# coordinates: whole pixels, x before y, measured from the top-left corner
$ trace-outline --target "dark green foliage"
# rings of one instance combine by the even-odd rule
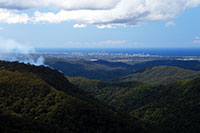
[[[113,83],[98,81],[94,81],[96,80],[90,81],[82,78],[70,78],[70,81],[75,84],[87,91],[100,100],[110,105],[115,108],[133,115],[137,117],[147,123],[149,123],[155,132],[200,132],[200,86],[200,79],[189,80],[185,80],[173,83],[163,86],[164,85],[155,86],[147,85],[137,82],[125,82]]]
[[[200,97],[200,79],[196,79],[192,80],[187,80],[174,83],[164,86],[153,87],[153,93],[149,94],[148,100],[144,106],[141,106],[136,109],[133,109],[130,113],[137,116],[142,119],[150,122],[163,130],[170,132],[174,131],[179,132],[199,132],[200,130],[200,113],[199,115],[200,109],[200,103],[199,105]]]
[[[63,129],[56,126],[51,125],[44,123],[43,123],[39,121],[28,119],[21,116],[19,116],[15,114],[7,114],[0,112],[0,132],[3,133],[35,133],[42,132],[55,133],[57,132],[62,133],[66,133],[66,132],[70,133],[70,131],[66,130]]]
[[[80,78],[75,78],[69,77],[68,79],[74,84],[88,92],[93,96],[97,98],[99,100],[112,106],[117,102],[117,104],[121,104],[116,101],[117,98],[122,96],[130,92],[134,89],[134,90],[138,88],[145,88],[149,86],[139,82],[135,81],[125,82],[107,82],[95,80],[87,80],[89,79],[78,77]],[[118,107],[121,108],[123,107]],[[115,105],[114,107],[116,107]]]
[[[200,62],[198,61],[189,61],[173,60],[154,60],[156,61],[152,61],[140,63],[134,65],[134,69],[137,71],[145,70],[146,67],[161,66],[173,66],[185,69],[195,70],[196,71],[200,71]]]
[[[180,80],[188,79],[192,79],[195,78],[200,77],[200,73],[199,71],[195,71],[191,70],[183,69],[177,67],[167,66],[158,66],[154,67],[148,67],[144,70],[140,72],[134,73],[121,78],[121,80],[126,81],[140,81],[145,83],[154,84],[167,84]]]
[[[15,62],[10,62],[0,61],[0,70],[4,70],[4,69],[15,72],[29,73],[33,73],[33,74],[38,76],[39,77],[51,86],[57,89],[58,90],[62,91],[75,96],[79,97],[83,97],[85,98],[86,93],[85,93],[69,82],[65,76],[57,71],[57,70],[52,69],[48,67],[42,66],[37,67],[33,65],[26,64]],[[85,96],[82,96],[83,95]]]
[[[84,77],[90,79],[98,80],[111,81],[121,81],[121,77],[122,79],[128,75],[135,73],[142,73],[148,69],[149,68],[150,69],[155,66],[172,66],[184,69],[194,70],[195,71],[199,71],[200,69],[200,62],[198,61],[191,61],[171,60],[162,60],[150,61],[136,64],[132,65],[127,64],[118,62],[112,62],[100,60],[96,61],[90,61],[82,60],[74,61],[70,61],[59,59],[48,59],[45,63],[50,66],[56,69],[61,71],[66,75],[72,77]],[[181,77],[180,74],[176,74]],[[168,77],[167,80],[169,79]]]
[[[125,64],[123,63],[114,62],[102,61],[104,60],[92,61],[81,60],[75,61],[57,60],[55,59],[51,60],[49,59],[44,63],[58,70],[62,71],[65,75],[73,77],[79,77],[79,76],[88,78],[89,79],[93,79],[109,81],[119,80],[120,77],[132,73],[134,70],[132,65]]]
[[[82,91],[73,85],[61,74],[54,70],[42,66],[38,67],[22,64],[16,63],[0,62],[0,111],[9,115],[11,115],[11,119],[15,119],[21,121],[22,125],[16,125],[16,128],[8,123],[4,123],[7,125],[3,125],[5,118],[0,119],[0,126],[3,130],[7,130],[7,127],[14,130],[14,129],[18,130],[18,127],[24,127],[31,131],[34,126],[29,128],[29,124],[25,124],[27,120],[31,123],[35,121],[37,122],[39,121],[48,125],[54,125],[56,130],[64,130],[74,132],[140,132],[144,132],[145,128],[142,126],[143,124],[134,118],[125,115],[108,108],[103,105],[96,100],[90,98],[87,93],[80,93],[84,91]],[[45,124],[44,127],[38,128],[41,132],[45,129]],[[12,115],[17,116],[17,118],[13,118]],[[60,83],[65,82],[67,83]]]

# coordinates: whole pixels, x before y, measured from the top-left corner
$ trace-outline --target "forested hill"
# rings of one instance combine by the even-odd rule
[[[83,92],[69,82],[62,74],[55,70],[42,66],[38,67],[15,62],[14,63],[4,62],[0,62],[0,129],[4,132],[8,132],[8,129],[19,131],[20,126],[25,130],[22,131],[34,131],[32,127],[38,128],[39,132],[48,131],[47,126],[50,125],[52,131],[79,132],[100,132],[98,133],[107,132],[145,132],[146,130],[141,122],[135,118],[118,112],[111,109],[102,104],[95,100],[88,97],[87,93],[83,93],[79,97],[80,92]],[[45,123],[43,127],[38,127],[38,122],[39,123]],[[9,119],[11,122],[5,122],[5,119]],[[33,127],[29,126],[33,122]]]
[[[90,93],[101,101],[115,108],[138,117],[140,119],[147,122],[153,127],[153,132],[181,132],[185,133],[192,132],[200,132],[200,99],[200,78],[189,80],[177,81],[173,83],[166,85],[162,85],[154,86],[135,81],[123,82],[106,82],[94,80],[90,80],[83,78],[70,78],[70,81],[86,91]]]
[[[101,60],[94,61],[82,60],[77,60],[71,61],[63,59],[52,59],[50,58],[46,60],[45,64],[46,64],[58,70],[63,72],[64,75],[72,77],[84,77],[90,79],[96,80],[111,81],[121,81],[121,79],[134,73],[140,73],[149,68],[157,66],[159,67],[162,66],[175,67],[189,70],[198,71],[200,70],[200,62],[198,61],[192,61],[172,60],[161,60],[149,61],[132,65],[124,63],[116,62],[112,62]],[[172,69],[173,70],[168,70],[165,72],[169,72],[168,74],[172,71],[174,70]],[[182,74],[178,74],[179,77]],[[147,77],[151,75],[148,75],[144,77]],[[169,76],[170,75],[167,75],[165,76]],[[179,71],[180,72],[183,70]]]
[[[134,69],[137,71],[139,71],[145,69],[146,67],[161,66],[173,66],[185,69],[193,70],[198,71],[200,71],[200,61],[191,61],[185,60],[187,61],[179,60],[154,60],[156,61],[151,61],[140,63],[134,65]]]
[[[140,82],[136,81],[118,82],[108,82],[97,80],[90,80],[85,78],[79,77],[68,77],[69,81],[76,85],[80,88],[81,88],[85,91],[89,93],[94,97],[95,97],[99,100],[103,102],[112,106],[115,101],[117,103],[116,99],[119,97],[123,97],[126,94],[130,92],[128,91],[132,91],[137,88],[146,88],[150,87],[150,85],[144,84]],[[121,109],[123,107],[115,106],[117,109]],[[120,104],[119,102],[118,104]]]
[[[1,112],[0,110],[0,132],[3,133],[36,133],[42,132],[47,133],[65,133],[65,132],[72,133],[69,130],[60,128],[60,127],[53,125],[48,124],[37,120],[33,120],[14,114],[7,113],[5,112]]]
[[[94,61],[80,60],[70,61],[66,60],[48,59],[47,59],[45,63],[46,64],[58,70],[62,71],[65,75],[73,77],[79,77],[79,76],[88,78],[89,79],[93,79],[109,81],[118,80],[122,76],[126,76],[124,75],[130,74],[134,72],[134,67],[131,65],[126,64],[124,63],[116,62],[112,62],[101,60]]]
[[[145,83],[154,84],[167,84],[180,80],[189,79],[193,79],[199,77],[200,77],[200,71],[196,71],[185,69],[180,68],[172,66],[155,66],[153,67],[147,67],[142,71],[137,72],[123,77],[120,79],[123,81],[140,81]]]
[[[73,95],[76,95],[78,93],[79,93],[79,94],[83,93],[82,91],[77,88],[77,87],[70,83],[69,82],[67,78],[65,78],[65,76],[56,70],[52,69],[48,67],[42,66],[36,66],[28,64],[20,63],[16,62],[12,62],[0,61],[0,70],[7,70],[15,72],[30,73],[34,73],[32,74],[36,75],[46,82],[50,85],[58,90],[69,93]],[[80,91],[81,91],[81,93],[78,92]]]

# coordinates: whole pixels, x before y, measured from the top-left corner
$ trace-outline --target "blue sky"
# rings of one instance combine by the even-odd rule
[[[129,4],[128,0],[107,0],[111,2],[106,4],[106,0],[101,6],[97,3],[91,3],[91,0],[85,0],[78,6],[72,5],[75,3],[70,4],[66,3],[61,4],[53,3],[43,5],[39,5],[34,3],[19,4],[11,0],[10,5],[0,2],[0,40],[12,40],[17,43],[37,48],[113,48],[139,48],[154,47],[158,48],[163,47],[191,47],[200,48],[200,1],[191,0],[190,4],[181,5],[186,0],[166,0],[175,6],[167,6],[165,10],[165,3],[163,4],[163,8],[161,9],[157,7],[160,3],[155,2],[155,0],[149,0],[155,3],[150,4],[145,4],[144,8],[139,8],[143,4],[139,2],[138,9],[128,14],[127,12],[132,8],[128,9],[123,5]],[[6,17],[2,16],[6,13],[12,14]],[[122,9],[128,10],[125,14]],[[107,6],[112,2],[113,6]],[[34,17],[34,21],[29,19]],[[180,8],[185,5],[184,9]],[[120,7],[120,2],[123,3]],[[106,14],[101,13],[106,11]],[[115,19],[114,15],[118,16]],[[66,0],[70,3],[72,1]],[[116,11],[113,11],[116,7]],[[106,15],[110,13],[110,16]],[[1,42],[7,42],[5,41],[0,41]],[[133,3],[129,3],[132,4],[137,5]],[[51,2],[51,0],[47,0]]]

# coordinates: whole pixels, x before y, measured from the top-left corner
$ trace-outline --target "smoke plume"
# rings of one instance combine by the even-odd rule
[[[33,47],[19,43],[13,40],[9,40],[1,39],[0,37],[0,60],[10,61],[14,61],[23,62],[27,64],[32,64],[37,66],[45,64],[44,63],[44,58],[36,53],[35,49]]]

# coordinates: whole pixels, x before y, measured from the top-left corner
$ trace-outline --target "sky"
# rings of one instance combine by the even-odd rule
[[[200,48],[200,0],[103,0],[99,1],[91,0],[0,0],[0,51],[4,51],[4,49],[12,47],[17,48],[15,47],[54,48],[166,48],[170,47],[174,48]]]

